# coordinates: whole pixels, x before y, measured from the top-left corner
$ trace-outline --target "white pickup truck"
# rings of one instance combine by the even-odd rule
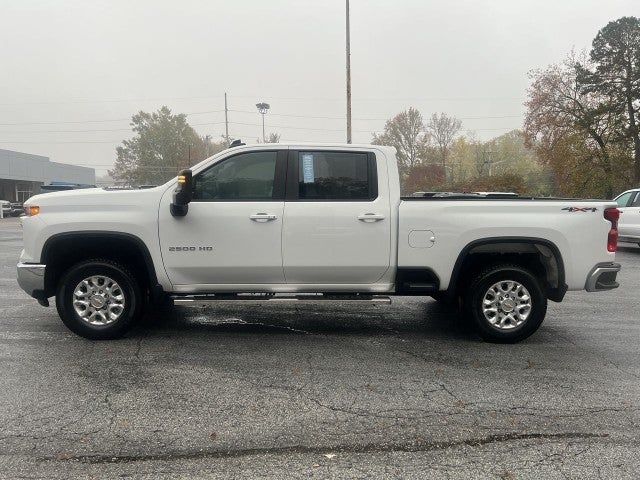
[[[345,300],[388,303],[393,295],[425,295],[441,301],[457,301],[484,339],[511,343],[525,338],[537,330],[546,315],[547,299],[560,302],[568,290],[598,291],[616,288],[617,204],[611,201],[515,198],[508,195],[452,194],[402,198],[394,148],[380,146],[343,144],[265,144],[233,147],[199,163],[162,186],[138,190],[89,189],[36,195],[25,203],[24,246],[17,268],[19,285],[44,306],[53,295],[62,321],[75,333],[95,340],[121,336],[148,306],[169,304],[192,305],[243,300],[252,302]]]

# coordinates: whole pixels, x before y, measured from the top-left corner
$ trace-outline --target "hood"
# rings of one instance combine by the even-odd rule
[[[123,205],[130,204],[138,204],[152,197],[160,197],[165,189],[161,186],[147,189],[123,190],[109,190],[101,188],[93,188],[61,191],[39,194],[31,197],[25,202],[25,206],[37,205],[38,206],[62,206],[66,207],[77,206],[87,207],[92,206],[101,206],[119,204]]]

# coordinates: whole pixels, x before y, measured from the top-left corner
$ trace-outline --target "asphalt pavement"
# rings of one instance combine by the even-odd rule
[[[617,259],[623,264],[619,290],[603,293],[569,292],[562,304],[550,303],[547,319],[537,334],[514,346],[482,343],[456,315],[427,298],[400,298],[389,305],[353,306],[339,302],[322,305],[235,306],[194,310],[182,308],[148,317],[122,341],[93,342],[73,335],[61,323],[54,307],[43,308],[19,289],[15,279],[15,266],[23,241],[16,219],[0,219],[0,478],[500,478],[639,478],[640,468],[640,247],[622,247]]]

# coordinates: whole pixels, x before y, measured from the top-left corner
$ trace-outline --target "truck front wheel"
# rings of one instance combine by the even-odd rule
[[[465,313],[471,317],[481,337],[488,341],[503,343],[514,343],[529,337],[540,327],[546,314],[547,304],[547,298],[540,281],[530,271],[515,265],[494,265],[484,270],[475,277],[466,292],[464,299]]]
[[[62,321],[71,331],[85,338],[97,340],[118,338],[124,335],[133,323],[140,317],[142,309],[142,300],[141,291],[135,278],[125,267],[109,260],[98,259],[79,263],[72,267],[61,279],[56,293],[56,305]]]

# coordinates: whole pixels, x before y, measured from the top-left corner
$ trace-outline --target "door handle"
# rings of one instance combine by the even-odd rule
[[[252,214],[249,218],[253,221],[258,222],[262,222],[262,223],[275,220],[277,219],[277,215],[264,213],[257,213],[256,214]]]
[[[381,214],[371,213],[367,213],[357,216],[358,220],[369,223],[380,221],[385,219],[385,216]]]

